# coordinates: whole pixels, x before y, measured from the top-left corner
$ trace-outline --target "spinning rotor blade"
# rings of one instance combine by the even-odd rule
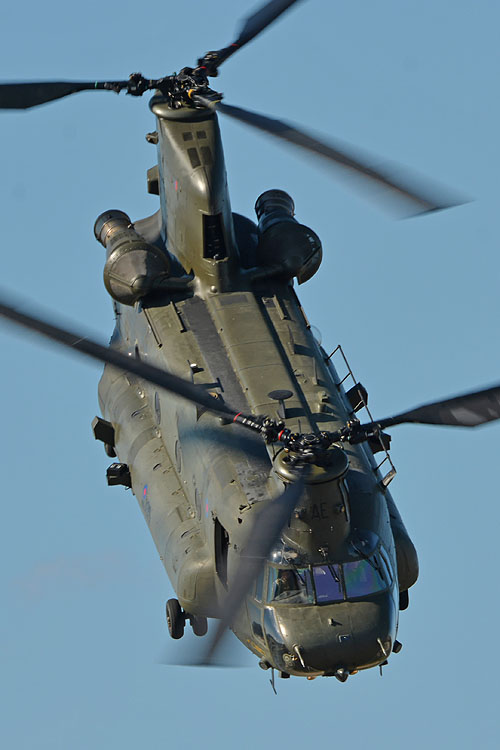
[[[167,666],[188,667],[229,668],[233,669],[255,667],[253,656],[236,638],[230,631],[226,631],[215,655],[208,663],[206,659],[207,642],[213,635],[218,624],[217,620],[209,621],[208,633],[206,637],[200,638],[187,633],[183,639],[179,641],[169,642],[158,659],[158,663]]]
[[[127,86],[128,81],[114,82],[57,82],[39,81],[41,82],[17,83],[8,83],[0,84],[0,109],[27,109],[85,90],[118,90]]]
[[[207,445],[215,444],[224,449],[227,456],[237,460],[237,455],[240,454],[258,461],[268,459],[268,455],[263,438],[254,432],[244,430],[244,426],[238,431],[225,432],[220,430],[218,424],[200,426],[198,422],[195,427],[182,432],[182,438],[194,439]]]
[[[242,47],[254,38],[266,28],[284,12],[300,0],[270,0],[252,15],[247,18],[242,25],[238,37],[232,46]]]
[[[245,19],[240,29],[239,34],[237,39],[227,47],[217,51],[210,52],[199,60],[199,65],[207,67],[210,75],[215,76],[220,65],[237,51],[253,39],[289,8],[300,0],[270,0],[253,14]]]
[[[448,399],[434,402],[377,422],[380,429],[403,423],[416,423],[468,427],[474,427],[500,418],[500,385],[490,388],[468,393]]]
[[[398,179],[395,174],[370,167],[363,159],[347,152],[344,148],[333,143],[323,142],[285,122],[238,107],[219,103],[215,109],[226,115],[312,153],[349,170],[357,175],[368,179],[371,184],[390,191],[390,196],[406,202],[411,208],[412,213],[417,214],[448,208],[460,204],[463,200],[443,196],[439,198],[429,190],[423,191],[409,182],[403,182]],[[211,105],[206,99],[204,103]]]
[[[0,314],[8,320],[44,336],[66,347],[79,352],[102,363],[109,364],[122,370],[135,375],[172,393],[208,409],[216,414],[235,417],[235,412],[208,393],[205,389],[168,372],[122,353],[117,350],[106,347],[88,338],[49,323],[37,317],[33,317],[18,311],[11,305],[0,300]]]
[[[247,544],[240,557],[240,561],[227,600],[223,616],[219,623],[214,637],[204,660],[206,664],[211,664],[222,637],[231,624],[236,614],[243,603],[254,581],[260,572],[272,548],[290,517],[299,500],[304,488],[307,467],[298,471],[297,481],[287,486],[281,495],[266,505],[256,518],[248,539]]]

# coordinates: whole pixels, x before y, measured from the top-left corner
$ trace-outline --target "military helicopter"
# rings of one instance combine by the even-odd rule
[[[372,169],[345,153],[272,119],[223,105],[207,82],[221,64],[294,3],[270,2],[246,21],[236,43],[200,58],[197,67],[151,82],[135,74],[128,81],[87,84],[47,83],[0,86],[1,107],[30,107],[83,89],[124,90],[133,95],[156,90],[150,106],[157,118],[158,167],[149,172],[149,191],[160,196],[160,213],[133,224],[123,212],[105,212],[96,223],[96,235],[106,248],[105,285],[113,298],[117,324],[110,349],[3,305],[4,316],[107,363],[100,387],[101,416],[94,421],[94,434],[117,461],[108,470],[108,483],[130,487],[138,499],[178,598],[166,604],[170,635],[180,638],[188,620],[197,636],[206,633],[206,617],[217,617],[221,623],[203,659],[210,661],[227,626],[258,657],[263,668],[277,669],[281,676],[334,676],[341,681],[361,669],[383,664],[397,645],[398,610],[408,605],[407,593],[419,573],[416,554],[387,487],[395,469],[383,474],[375,454],[387,455],[386,427],[406,422],[471,426],[500,417],[498,387],[439,402],[378,421],[359,422],[355,414],[366,406],[367,394],[358,382],[346,390],[330,359],[315,340],[293,288],[293,279],[306,282],[319,268],[322,246],[313,231],[295,222],[293,200],[281,191],[267,191],[256,202],[258,225],[231,213],[216,110],[318,152],[384,186],[422,212],[447,206]]]

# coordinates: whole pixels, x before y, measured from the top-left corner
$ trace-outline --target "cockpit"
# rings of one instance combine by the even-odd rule
[[[314,555],[282,539],[275,545],[254,585],[253,591],[247,602],[250,629],[256,653],[263,658],[263,663],[292,674],[336,674],[340,668],[349,672],[382,663],[390,652],[397,630],[397,606],[396,602],[397,580],[390,555],[377,535],[367,530],[355,530],[343,548],[335,551],[343,557],[335,559],[327,548],[319,548]]]
[[[390,589],[396,581],[389,556],[377,535],[369,531],[357,530],[352,536],[346,549],[345,561],[339,562],[328,561],[328,553],[324,549],[324,562],[309,559],[297,549],[291,548],[282,539],[273,549],[264,569],[256,582],[254,598],[258,601],[274,606],[289,605],[330,604],[361,599]]]
[[[387,590],[394,583],[388,558],[382,549],[367,558],[341,563],[330,563],[302,566],[279,566],[268,563],[259,585],[265,590],[265,601],[270,604],[279,605],[325,604],[357,599]]]

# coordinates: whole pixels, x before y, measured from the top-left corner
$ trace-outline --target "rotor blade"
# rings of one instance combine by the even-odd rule
[[[247,431],[243,425],[234,424],[227,432],[219,429],[217,424],[206,426],[201,426],[197,423],[193,427],[182,431],[182,439],[195,440],[206,444],[208,451],[212,445],[224,449],[226,456],[231,457],[233,461],[238,460],[237,455],[252,459],[254,467],[256,461],[269,463],[269,455],[262,437],[254,432]]]
[[[239,35],[235,41],[227,47],[217,51],[207,53],[204,58],[199,60],[199,64],[207,66],[210,71],[209,75],[216,75],[217,68],[226,60],[245,45],[252,40],[288,9],[301,0],[270,0],[254,13],[245,19],[239,31]]]
[[[232,46],[239,48],[246,44],[253,39],[289,8],[300,0],[270,0],[256,12],[245,19],[240,29],[238,38],[235,41]]]
[[[389,418],[384,419],[375,423],[380,429],[403,423],[416,423],[468,427],[474,427],[492,421],[500,419],[500,385],[490,388],[461,395],[448,399],[427,404]]]
[[[391,196],[399,198],[409,204],[414,214],[423,213],[447,208],[463,203],[463,199],[433,195],[430,189],[422,190],[415,184],[397,179],[394,168],[392,172],[373,168],[368,165],[364,159],[348,152],[344,147],[331,142],[321,141],[284,121],[279,120],[235,106],[219,103],[215,109],[226,115],[305,150],[313,153],[366,179],[372,184],[390,191]]]
[[[234,416],[235,412],[212,396],[203,388],[141,360],[126,355],[115,349],[109,348],[81,335],[59,327],[41,319],[20,312],[11,305],[4,302],[0,298],[0,314],[8,320],[44,336],[66,347],[79,352],[98,361],[108,364],[135,375],[153,384],[203,407],[217,414],[228,416]]]
[[[39,81],[41,82],[17,83],[6,83],[0,84],[0,109],[27,109],[85,90],[115,90],[119,87],[124,87],[129,82],[59,82]]]
[[[266,505],[257,517],[249,535],[247,544],[241,555],[239,564],[226,602],[225,609],[205,658],[205,663],[211,663],[220,641],[229,626],[243,603],[254,581],[262,569],[272,548],[289,519],[301,496],[304,489],[306,469],[302,468],[296,481],[287,487],[281,495]]]
[[[207,643],[212,637],[219,621],[210,619],[208,623],[209,627],[207,636],[202,638],[193,635],[188,631],[190,626],[186,625],[186,632],[181,640],[173,642],[169,641],[159,658],[158,663],[168,666],[189,667],[229,668],[233,669],[240,668],[255,667],[254,657],[230,631],[226,631],[220,643],[216,654],[208,664],[206,659]]]

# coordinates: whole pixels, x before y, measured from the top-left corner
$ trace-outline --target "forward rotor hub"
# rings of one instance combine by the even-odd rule
[[[141,96],[146,92],[152,90],[158,90],[168,101],[169,106],[174,110],[184,106],[199,108],[205,107],[210,103],[221,102],[222,94],[211,89],[209,85],[206,71],[200,68],[193,69],[185,66],[179,73],[157,79],[147,79],[140,73],[134,73],[130,75],[128,81],[111,83],[105,87],[118,93],[125,89],[127,94],[134,96]]]
[[[366,441],[373,435],[379,433],[379,427],[377,423],[362,425],[357,421],[350,422],[341,430],[334,432],[325,431],[317,433],[292,433],[284,424],[266,416],[256,416],[239,413],[234,417],[233,421],[261,434],[267,443],[281,443],[288,454],[287,463],[294,467],[298,468],[307,464],[314,464],[320,466],[328,466],[331,459],[331,447],[335,444],[346,442],[355,443]]]

